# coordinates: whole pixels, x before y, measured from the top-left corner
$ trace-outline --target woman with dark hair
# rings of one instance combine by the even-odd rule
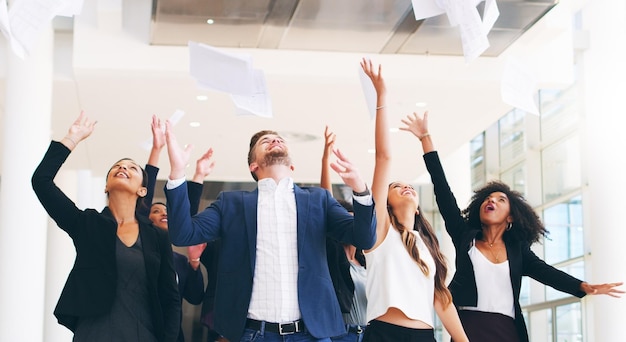
[[[76,259],[54,312],[59,322],[74,333],[73,341],[176,341],[179,332],[180,314],[180,303],[172,260],[172,249],[166,232],[153,226],[147,218],[136,214],[136,209],[146,194],[147,178],[145,171],[134,161],[126,158],[116,162],[107,174],[105,191],[108,197],[108,205],[100,213],[93,209],[80,210],[56,185],[53,180],[63,163],[77,144],[93,132],[95,122],[91,121],[82,113],[71,126],[67,134],[60,142],[52,141],[48,150],[32,176],[32,186],[41,203],[60,228],[67,232],[72,239],[76,250]]]
[[[456,250],[456,272],[449,286],[463,326],[471,341],[517,341],[525,342],[529,340],[519,302],[522,276],[528,276],[555,289],[580,297],[590,294],[605,294],[615,297],[624,292],[616,288],[620,283],[592,285],[575,278],[547,264],[531,251],[530,246],[546,234],[546,230],[538,216],[521,194],[500,181],[492,181],[475,192],[467,209],[461,211],[447,182],[443,169],[428,132],[427,113],[421,118],[415,112],[402,121],[406,126],[399,129],[413,133],[421,142],[427,169],[430,173],[438,206]]]
[[[204,281],[200,266],[200,257],[206,247],[206,243],[187,247],[187,256],[174,251],[173,256],[174,269],[176,273],[179,293],[182,306],[182,299],[193,305],[200,305],[204,298]],[[155,226],[166,231],[168,230],[167,209],[166,204],[162,202],[153,202],[157,178],[160,153],[165,144],[165,138],[161,123],[157,116],[153,115],[151,126],[153,140],[151,152],[146,167],[146,171],[148,180],[147,193],[143,199],[144,203],[153,203],[149,206],[144,206],[137,210],[138,214],[146,216]],[[209,148],[196,162],[196,167],[192,180],[187,183],[188,193],[190,204],[190,214],[193,215],[197,213],[203,189],[203,179],[212,172],[215,163],[212,158],[213,150]],[[181,327],[178,338],[178,342],[184,342],[185,338],[182,328],[182,315],[181,317]]]
[[[400,182],[390,182],[391,152],[386,105],[386,88],[381,73],[380,65],[375,71],[370,61],[363,60],[361,66],[374,85],[377,95],[375,134],[375,165],[372,188],[377,219],[377,239],[375,245],[365,252],[368,269],[366,284],[368,325],[364,337],[364,341],[423,341],[434,342],[434,316],[435,312],[447,330],[456,341],[468,341],[460,322],[450,292],[446,286],[447,267],[445,258],[440,250],[438,240],[432,228],[420,211],[418,194],[411,185]]]

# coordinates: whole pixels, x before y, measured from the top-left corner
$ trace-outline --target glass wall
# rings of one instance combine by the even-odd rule
[[[540,117],[516,109],[504,114],[500,120],[472,140],[470,152],[473,188],[483,185],[491,177],[495,176],[524,195],[535,208],[549,232],[543,242],[533,245],[533,251],[547,263],[577,278],[584,278],[585,264],[585,251],[583,209],[581,143],[578,130],[579,112],[575,85],[565,90],[540,90]],[[581,303],[578,298],[551,288],[524,276],[520,296],[520,302],[529,331],[530,340],[534,342],[584,341]],[[497,154],[485,147],[497,146]],[[497,170],[496,175],[490,175],[484,170]],[[529,141],[533,136],[536,141]]]

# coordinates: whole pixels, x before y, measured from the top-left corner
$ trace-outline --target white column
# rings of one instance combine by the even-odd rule
[[[53,314],[54,309],[56,305],[68,275],[73,265],[75,257],[75,250],[71,238],[50,219],[48,226],[48,231],[46,261],[46,285],[45,298],[44,337],[43,341],[48,342],[59,342],[70,341],[73,335],[71,331],[65,327],[59,324]],[[77,171],[73,170],[61,170],[55,178],[55,182],[69,198],[75,201],[79,197],[79,190],[83,185],[79,183]]]
[[[626,59],[626,5],[625,1],[601,0],[587,1],[583,11],[582,22],[589,35],[589,48],[584,52],[582,60],[585,103],[585,115],[583,143],[585,147],[585,172],[588,185],[584,205],[586,209],[586,235],[590,256],[586,261],[591,264],[586,275],[587,280],[592,283],[626,281],[626,269],[623,264],[626,259],[626,230],[624,226],[624,198],[626,187],[624,146],[626,146],[626,134],[622,123],[624,119],[624,99],[626,95],[626,67],[624,63]],[[616,299],[606,296],[589,296],[585,301],[587,325],[587,341],[603,341],[620,340],[624,335],[624,316],[626,316],[626,299]]]
[[[43,337],[45,263],[46,245],[47,216],[32,190],[30,179],[35,168],[41,159],[49,142],[50,136],[53,54],[53,31],[51,26],[40,32],[38,45],[24,61],[7,49],[5,108],[2,126],[2,165],[1,169],[2,185],[0,194],[0,341],[41,341]]]

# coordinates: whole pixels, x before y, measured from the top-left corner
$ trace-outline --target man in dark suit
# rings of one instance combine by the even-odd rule
[[[294,185],[292,178],[293,168],[286,143],[275,131],[260,131],[251,138],[248,158],[249,170],[259,186],[253,191],[233,191],[221,193],[211,206],[191,218],[189,211],[189,204],[185,186],[179,186],[185,181],[184,169],[190,152],[180,148],[168,122],[165,127],[171,170],[166,190],[171,241],[176,245],[191,245],[221,239],[221,248],[218,265],[215,311],[215,330],[230,341],[248,341],[261,336],[263,341],[282,341],[283,334],[298,334],[301,341],[330,341],[329,337],[344,334],[345,328],[327,265],[325,246],[327,236],[362,249],[370,249],[376,240],[374,206],[369,190],[357,171],[343,155],[337,151],[338,163],[331,166],[354,191],[354,216],[350,215],[326,190],[317,187],[303,188]]]

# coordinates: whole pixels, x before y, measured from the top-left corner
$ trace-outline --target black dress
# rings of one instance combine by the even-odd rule
[[[147,283],[148,279],[145,268],[141,240],[138,236],[137,242],[128,248],[120,239],[116,239],[116,260],[118,273],[115,299],[110,312],[100,316],[81,318],[74,336],[74,341],[78,342],[85,341],[95,342],[132,341],[140,341],[155,342],[159,340],[153,335],[154,328],[151,319],[148,288]]]

